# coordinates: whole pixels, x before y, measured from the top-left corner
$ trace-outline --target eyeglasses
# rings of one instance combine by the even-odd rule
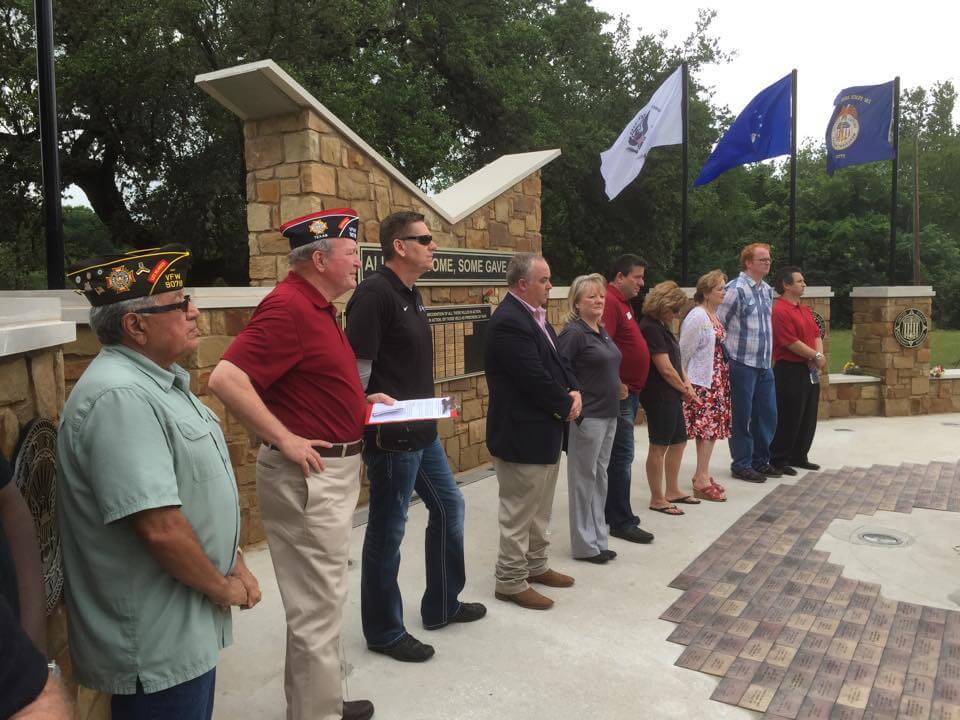
[[[433,239],[432,235],[428,234],[423,235],[405,236],[398,238],[405,241],[416,241],[421,245],[426,246],[432,243]]]
[[[137,311],[137,314],[155,314],[171,312],[177,310],[182,310],[185,314],[188,312],[191,301],[190,295],[185,295],[183,300],[176,303],[164,305],[148,307]]]

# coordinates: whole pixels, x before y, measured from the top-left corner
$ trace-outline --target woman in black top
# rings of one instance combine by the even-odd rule
[[[647,383],[640,395],[640,401],[646,414],[649,442],[646,470],[651,493],[650,509],[670,515],[684,515],[675,503],[699,504],[698,500],[683,494],[678,485],[678,475],[687,438],[682,402],[696,402],[696,395],[682,368],[680,349],[677,340],[669,328],[669,323],[679,316],[688,300],[684,292],[672,281],[665,281],[651,289],[644,301],[640,329],[648,345],[651,357],[651,367]]]
[[[581,387],[583,407],[580,417],[569,426],[567,472],[572,556],[576,559],[603,565],[617,554],[607,548],[608,530],[604,514],[607,489],[607,470],[616,430],[622,386],[619,377],[621,353],[600,323],[604,306],[606,282],[600,274],[578,276],[572,283],[569,294],[570,320],[558,338],[558,351],[570,361]]]

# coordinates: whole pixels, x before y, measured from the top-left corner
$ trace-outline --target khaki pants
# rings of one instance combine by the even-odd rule
[[[257,463],[257,484],[262,517],[287,620],[285,671],[285,690],[288,720],[339,720],[342,716],[342,698],[339,644],[343,606],[347,592],[346,574],[352,518],[359,495],[360,454],[345,458],[324,458],[325,471],[304,477],[301,469],[283,458],[281,452],[261,446]]]
[[[492,458],[499,485],[499,516],[500,538],[499,555],[495,569],[496,591],[503,594],[516,594],[528,589],[527,577],[544,573],[549,569],[547,556],[549,544],[547,534],[560,462],[548,465],[514,463]]]

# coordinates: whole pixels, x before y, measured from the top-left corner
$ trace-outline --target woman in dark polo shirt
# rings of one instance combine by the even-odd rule
[[[684,515],[675,503],[699,504],[699,500],[686,495],[679,489],[678,476],[687,437],[683,408],[683,402],[697,402],[695,391],[683,371],[678,342],[668,326],[679,315],[687,301],[685,294],[674,281],[665,281],[651,289],[643,303],[643,316],[639,324],[650,351],[651,367],[647,383],[640,395],[640,402],[645,411],[649,442],[646,470],[651,493],[650,509],[670,515]]]
[[[572,283],[569,294],[570,316],[568,323],[558,338],[558,349],[570,362],[581,385],[583,409],[579,418],[569,426],[567,474],[572,555],[575,559],[604,564],[617,554],[607,548],[608,530],[604,514],[607,489],[607,468],[616,431],[621,391],[619,372],[621,353],[600,323],[603,312],[606,282],[600,274],[578,276]]]

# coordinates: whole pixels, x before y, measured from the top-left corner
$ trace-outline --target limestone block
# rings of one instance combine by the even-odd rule
[[[879,398],[879,388],[873,384],[863,385],[861,392],[861,398],[866,399],[875,399]],[[842,385],[839,387],[843,387]]]
[[[502,195],[494,200],[495,216],[498,223],[507,223],[510,219],[510,203],[508,199]]]
[[[30,358],[29,363],[30,367],[31,385],[34,397],[34,403],[38,416],[49,419],[59,418],[60,409],[57,405],[58,392],[54,367],[54,352],[44,352]]]
[[[487,217],[482,209],[472,214],[470,221],[473,229],[478,230],[483,230],[487,228]]]
[[[391,214],[390,196],[389,189],[383,186],[374,185],[373,189],[374,191],[376,211],[376,219],[382,221]]]
[[[470,422],[482,417],[482,409],[480,401],[475,399],[464,401],[461,408],[461,417],[464,422]]]
[[[270,231],[271,232],[262,233],[257,236],[258,240],[257,245],[259,252],[266,255],[283,254],[289,253],[290,249],[289,241],[282,235],[278,232]]]
[[[227,443],[231,464],[233,465],[238,485],[241,484],[241,466],[245,466],[243,475],[248,474],[245,469],[251,467],[255,470],[255,466],[245,465],[250,442],[245,438],[238,438]],[[255,473],[252,481],[255,481]]]
[[[224,313],[224,334],[234,337],[238,335],[246,325],[252,315],[252,310],[248,309],[227,309]]]
[[[540,197],[541,193],[541,182],[540,171],[537,172],[525,179],[522,184],[522,190],[523,194],[536,197]]]
[[[484,248],[488,246],[487,237],[486,233],[480,230],[474,229],[466,229],[466,248]]]
[[[445,450],[451,465],[455,471],[459,471],[460,453],[459,439],[455,436],[445,442]]]
[[[532,232],[539,232],[540,228],[540,224],[538,219],[535,213],[532,213],[525,216],[525,229]]]
[[[850,402],[845,400],[835,400],[830,403],[829,412],[831,418],[838,417],[849,417],[850,413]]]
[[[880,400],[878,399],[863,399],[857,400],[854,404],[854,415],[864,417],[876,416],[880,414]]]
[[[310,110],[304,110],[303,113],[305,117],[305,124],[307,128],[322,133],[329,133],[333,132],[333,128],[314,112]]]
[[[322,195],[336,195],[336,171],[332,167],[318,163],[311,162],[301,165],[300,184],[303,192],[314,193]]]
[[[480,445],[472,445],[468,447],[461,449],[460,468],[461,471],[469,470],[475,468],[480,464],[479,455]]]
[[[862,396],[861,393],[861,386],[854,384],[842,384],[837,389],[836,394],[836,398],[842,400],[854,400]]]
[[[249,232],[258,232],[272,229],[271,218],[271,211],[272,205],[260,203],[247,203],[247,224]]]
[[[536,210],[537,202],[535,198],[527,195],[516,196],[514,200],[514,208],[515,212],[527,214],[534,214]]]
[[[258,136],[245,140],[244,152],[245,162],[247,170],[255,170],[269,167],[283,162],[283,143],[280,136],[273,135],[269,136]]]
[[[275,256],[276,262],[275,269],[276,267],[275,273],[273,276],[274,280],[278,280],[281,278],[286,276],[289,271],[289,264],[287,256],[283,255],[284,256]]]
[[[295,195],[301,192],[301,184],[299,178],[288,178],[279,181],[279,190],[281,195],[284,196]]]
[[[196,368],[207,368],[216,365],[231,342],[233,338],[223,335],[212,335],[214,336],[201,337],[198,342],[198,346],[192,355],[191,360],[191,367]],[[226,418],[225,411],[221,418]]]
[[[530,243],[530,251],[538,253],[542,251],[542,235],[538,232],[525,232],[525,239]]]
[[[454,436],[455,426],[455,421],[452,419],[444,419],[437,422],[438,435],[442,441]]]
[[[338,166],[342,164],[341,142],[339,138],[331,135],[322,135],[320,138],[320,160],[325,163],[332,165]]]
[[[485,442],[486,436],[486,419],[478,419],[469,423],[469,438],[472,445],[476,445]]]
[[[275,203],[279,202],[280,194],[280,186],[278,180],[272,180],[261,181],[256,183],[256,197],[257,201],[267,203]]]
[[[21,355],[8,359],[0,359],[0,404],[6,405],[27,399],[29,395],[29,381],[25,357]]]
[[[512,236],[519,238],[523,237],[526,231],[526,223],[520,219],[511,219],[509,223],[509,231]]]
[[[300,173],[300,165],[297,163],[289,163],[278,166],[274,170],[275,177],[281,179],[294,177],[298,177]]]
[[[510,242],[509,230],[507,224],[500,222],[491,222],[488,224],[489,236],[489,241],[491,246],[507,246]]]
[[[252,280],[261,280],[275,278],[276,265],[275,256],[269,255],[255,256],[250,258],[249,267],[249,275]]]
[[[928,377],[916,377],[912,379],[911,386],[911,392],[913,396],[925,395],[930,392],[930,381]]]
[[[0,411],[0,451],[8,458],[12,457],[19,439],[20,426],[18,416],[9,408],[2,408]]]
[[[367,200],[370,196],[371,185],[369,181],[369,176],[367,172],[359,170],[352,170],[344,168],[337,168],[337,178],[340,197],[350,200],[358,199],[363,200]],[[371,216],[372,212],[366,216]]]
[[[910,413],[910,402],[908,397],[901,399],[885,399],[883,403],[883,415],[887,417],[902,416],[908,416]]]
[[[323,209],[323,204],[320,196],[312,193],[305,193],[298,195],[286,195],[281,197],[280,206],[280,216],[282,223]]]
[[[928,347],[919,347],[915,352],[916,363],[924,363],[929,364],[931,357],[931,349]]]
[[[283,147],[284,159],[286,163],[298,162],[317,161],[321,155],[320,144],[320,134],[312,130],[307,129],[283,135]]]
[[[904,352],[893,355],[892,364],[894,368],[901,369],[909,369],[914,367],[914,358],[912,353],[908,352]]]

